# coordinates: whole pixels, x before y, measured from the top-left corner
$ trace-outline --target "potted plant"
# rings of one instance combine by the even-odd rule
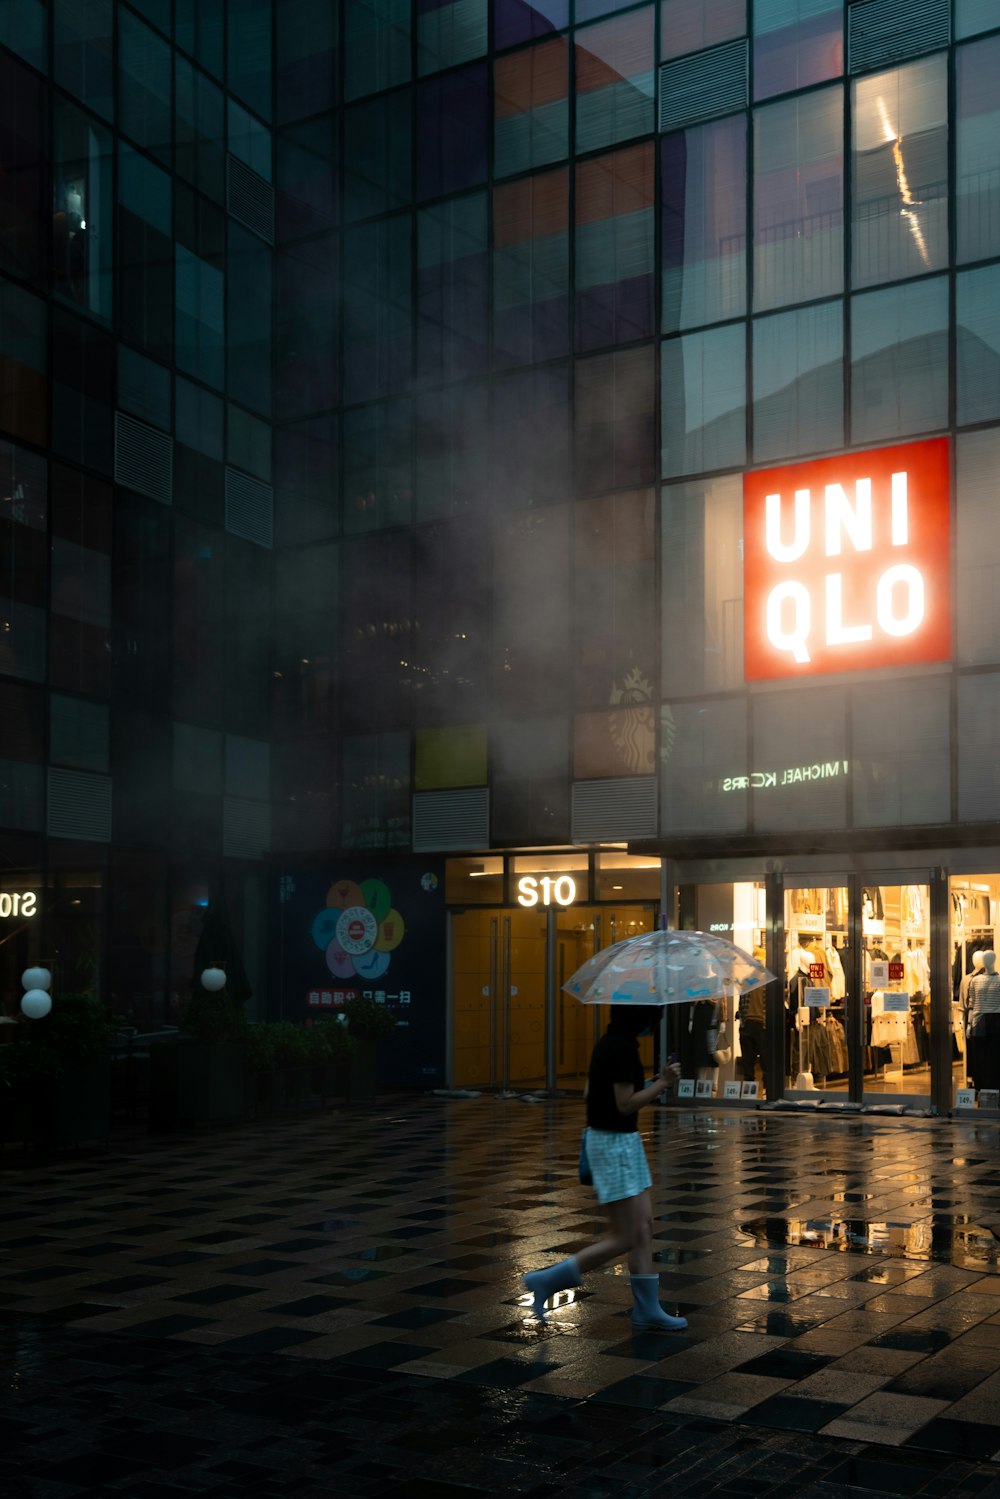
[[[268,1022],[257,1022],[247,1026],[245,1037],[245,1055],[248,1104],[252,1111],[257,1114],[272,1112],[276,1105],[276,1080],[277,1058],[273,1025]]]
[[[196,950],[190,998],[181,1016],[181,1034],[176,1040],[151,1047],[149,1123],[150,1130],[175,1128],[196,1124],[225,1124],[243,1118],[246,1104],[245,1061],[246,1024],[244,1006],[252,992],[230,927],[227,906],[221,894],[209,904]]]
[[[307,1031],[313,1088],[323,1102],[332,1097],[343,1097],[348,1093],[351,1059],[355,1049],[355,1043],[348,1026],[339,1022],[335,1017],[321,1019]]]
[[[0,1051],[0,1075],[5,1097],[2,1126],[4,1139],[30,1140],[49,1148],[59,1148],[89,1140],[108,1140],[111,1122],[111,1041],[116,1030],[98,999],[87,993],[57,993],[50,1013],[42,1019],[19,1023]]]
[[[376,1091],[376,1058],[378,1042],[396,1030],[397,1018],[393,1011],[369,998],[357,996],[347,1001],[344,1008],[345,1019],[354,1045],[351,1060],[348,1096],[353,1100],[372,1100]]]

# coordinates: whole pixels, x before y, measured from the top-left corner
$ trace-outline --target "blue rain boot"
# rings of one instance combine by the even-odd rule
[[[539,1270],[525,1274],[522,1278],[527,1289],[533,1296],[533,1312],[540,1321],[545,1322],[545,1301],[559,1291],[580,1285],[581,1277],[575,1257],[565,1260],[546,1270]]]
[[[659,1277],[656,1273],[647,1275],[632,1275],[630,1279],[635,1304],[632,1316],[632,1327],[634,1331],[670,1331],[687,1329],[686,1318],[671,1316],[664,1311],[659,1302]]]

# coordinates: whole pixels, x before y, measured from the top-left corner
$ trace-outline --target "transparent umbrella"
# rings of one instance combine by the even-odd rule
[[[621,941],[589,958],[562,987],[585,1004],[674,1004],[744,993],[772,981],[776,976],[750,954],[723,938],[698,931],[657,930]]]

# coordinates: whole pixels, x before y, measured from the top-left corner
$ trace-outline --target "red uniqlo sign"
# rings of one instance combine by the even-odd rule
[[[814,963],[809,965],[809,976],[812,981],[816,982],[820,982],[824,979],[826,971],[824,963]]]
[[[890,983],[902,981],[904,974],[904,966],[902,962],[890,961],[888,965],[888,977]]]
[[[751,681],[945,660],[950,657],[949,439],[935,439],[747,473],[744,477],[744,592],[745,678]]]

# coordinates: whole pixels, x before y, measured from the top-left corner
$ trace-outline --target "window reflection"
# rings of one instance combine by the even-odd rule
[[[843,28],[841,0],[754,0],[753,17],[754,98],[760,100],[840,76],[843,71]]]
[[[53,270],[56,292],[81,308],[107,322],[111,315],[111,158],[110,133],[72,106],[64,105],[57,110],[53,197]]]
[[[943,277],[873,292],[854,299],[852,314],[852,442],[858,443],[934,431],[947,425],[948,383],[948,281]]]
[[[843,281],[843,173],[841,89],[835,88],[767,106],[755,113],[754,238],[754,304],[757,311],[840,291]]]
[[[854,159],[853,164],[854,226],[852,261],[853,285],[858,287],[925,273],[946,264],[948,228],[947,99],[946,59],[943,54],[855,82],[853,92]]]
[[[662,148],[661,177],[664,332],[673,332],[734,317],[746,310],[746,124],[742,115],[664,137]]]
[[[957,110],[956,137],[956,223],[957,257],[960,262],[973,261],[1000,254],[1000,103],[996,83],[1000,70],[1000,40],[999,36],[972,46],[959,49],[956,56],[956,88]]]

